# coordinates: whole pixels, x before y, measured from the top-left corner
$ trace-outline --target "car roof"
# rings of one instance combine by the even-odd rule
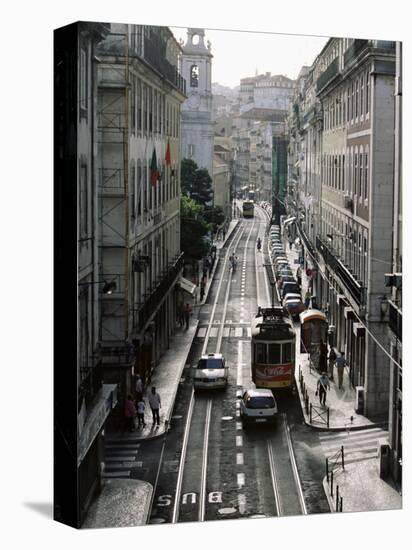
[[[246,392],[247,394],[252,397],[274,397],[272,391],[268,389],[257,388],[247,389]]]
[[[224,356],[220,353],[211,353],[207,354],[203,354],[201,357],[201,359],[222,359],[223,357]]]
[[[301,301],[301,297],[300,294],[296,293],[287,293],[284,298],[284,300],[293,299],[300,299]]]

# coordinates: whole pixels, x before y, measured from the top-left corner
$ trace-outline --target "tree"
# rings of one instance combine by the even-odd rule
[[[212,179],[206,169],[200,169],[194,161],[190,159],[182,159],[181,166],[181,184],[182,194],[187,196],[205,206],[211,204],[213,198]]]
[[[205,238],[209,231],[209,226],[204,217],[204,207],[192,199],[183,195],[181,198],[181,249],[187,258],[200,259],[208,253],[208,245]]]
[[[211,230],[212,234],[216,233],[217,227],[221,225],[225,220],[225,214],[220,206],[212,206],[210,207],[206,207],[204,213],[204,220],[208,223]]]

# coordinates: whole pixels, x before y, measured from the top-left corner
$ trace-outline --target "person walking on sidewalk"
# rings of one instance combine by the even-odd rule
[[[135,422],[136,410],[135,405],[133,399],[131,395],[128,395],[127,399],[125,403],[124,415],[126,420],[126,425],[128,428],[130,432],[136,431],[135,430]]]
[[[327,347],[326,342],[325,344],[321,338],[319,351],[320,355],[319,358],[319,362],[320,372],[326,372],[327,370]]]
[[[297,269],[296,273],[296,277],[298,285],[301,287],[302,283],[302,271],[300,265]]]
[[[186,305],[184,311],[184,318],[186,325],[186,330],[188,330],[189,326],[190,317],[191,311],[191,307],[189,303],[186,303]]]
[[[149,394],[148,398],[153,417],[153,424],[157,423],[158,426],[160,423],[160,419],[159,410],[161,407],[161,402],[159,394],[156,392],[156,388],[153,386],[150,393]]]
[[[145,427],[144,413],[145,411],[145,402],[141,396],[138,402],[137,400],[136,411],[137,409],[138,428],[143,427]]]
[[[330,389],[329,378],[328,380],[327,374],[326,372],[322,372],[317,384],[317,392],[319,396],[319,400],[321,405],[325,406],[327,389]]]
[[[200,288],[200,301],[202,301],[204,297],[205,293],[205,287],[204,280],[202,280]]]
[[[333,347],[331,347],[330,350],[328,359],[329,361],[329,378],[332,382],[334,378],[333,376],[334,366],[337,357],[336,352],[335,352]]]
[[[135,391],[136,403],[142,398],[143,394],[144,387],[143,386],[143,382],[140,375],[141,374],[137,374],[135,387]]]
[[[342,352],[340,356],[336,358],[336,364],[338,375],[338,385],[339,389],[341,389],[343,384],[343,377],[344,369],[347,363],[343,352]]]

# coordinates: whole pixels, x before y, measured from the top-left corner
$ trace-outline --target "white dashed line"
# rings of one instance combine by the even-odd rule
[[[243,453],[237,453],[236,460],[237,465],[243,465],[244,463],[244,458]]]
[[[239,435],[240,436],[236,436],[236,446],[238,446],[238,447],[243,445],[243,436]]]
[[[245,474],[243,473],[238,473],[237,476],[237,480],[238,488],[240,488],[244,486],[245,484]]]

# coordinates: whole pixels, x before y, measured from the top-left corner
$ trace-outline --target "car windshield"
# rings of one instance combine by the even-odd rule
[[[225,368],[221,359],[215,359],[211,358],[213,359],[201,359],[199,360],[197,368],[200,369],[218,369]]]
[[[250,396],[246,398],[246,407],[252,409],[264,409],[273,408],[275,404],[274,399],[273,397],[267,396],[256,396],[250,397]]]

